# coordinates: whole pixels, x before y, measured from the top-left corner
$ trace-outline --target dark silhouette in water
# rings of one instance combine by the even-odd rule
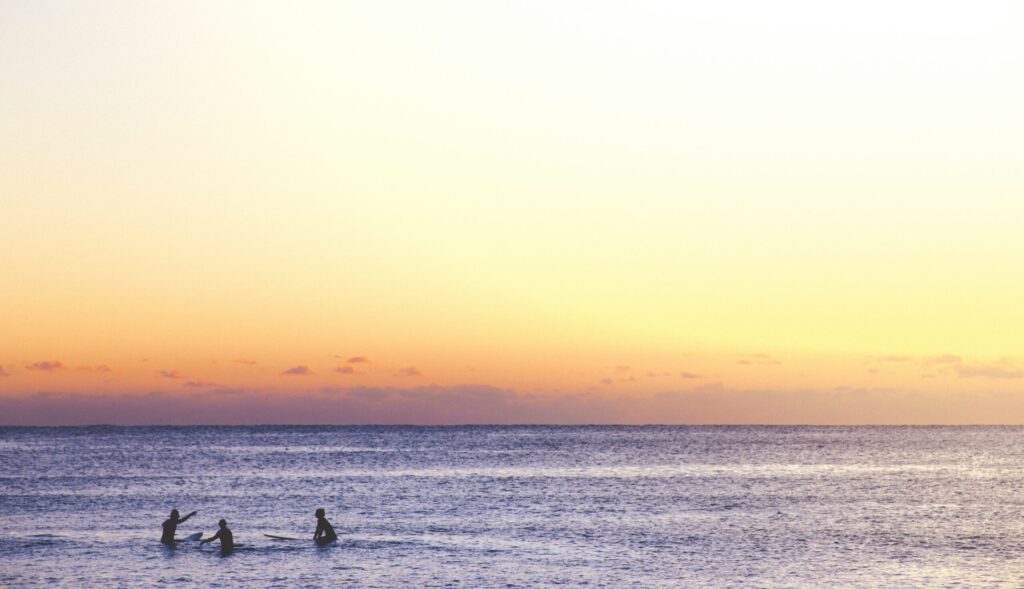
[[[198,512],[194,511],[181,518],[177,509],[173,509],[170,513],[170,517],[162,524],[163,530],[161,542],[171,546],[175,546],[175,536],[177,525],[184,522]]]
[[[219,539],[221,544],[221,554],[226,556],[232,553],[234,547],[232,531],[227,527],[227,523],[225,519],[222,519],[218,521],[219,529],[215,535],[207,539],[200,541],[200,545]]]
[[[314,541],[321,546],[334,542],[338,538],[332,526],[325,516],[325,510],[322,508],[318,508],[315,513],[317,520],[317,527],[314,536]]]

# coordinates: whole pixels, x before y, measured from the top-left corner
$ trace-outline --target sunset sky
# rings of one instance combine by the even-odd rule
[[[16,0],[0,4],[0,424],[123,423],[649,423],[1024,423],[1024,6],[1014,1],[538,2],[63,2]]]

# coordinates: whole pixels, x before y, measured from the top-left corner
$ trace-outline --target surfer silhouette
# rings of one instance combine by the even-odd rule
[[[200,541],[200,545],[220,539],[221,554],[225,556],[232,553],[234,546],[233,539],[233,535],[231,531],[227,526],[225,518],[218,521],[219,529],[215,535],[207,539]]]
[[[194,511],[181,518],[177,509],[173,509],[170,513],[170,517],[162,523],[163,531],[161,541],[162,543],[173,546],[175,543],[175,535],[178,524],[185,522],[198,512]]]
[[[322,508],[318,508],[315,513],[317,520],[317,527],[314,536],[314,540],[319,546],[323,546],[336,540],[337,536],[332,526],[325,516],[325,510]]]

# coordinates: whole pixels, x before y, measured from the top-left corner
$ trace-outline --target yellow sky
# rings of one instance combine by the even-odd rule
[[[1014,393],[1024,384],[1023,238],[1024,9],[1010,1],[867,1],[841,6],[809,1],[727,2],[288,2],[4,2],[0,16],[0,394],[200,392],[222,388],[292,392],[328,387],[450,387],[470,383],[552,397],[600,392],[622,397],[716,387],[737,391],[896,391],[900,394]],[[311,374],[284,374],[303,365]]]

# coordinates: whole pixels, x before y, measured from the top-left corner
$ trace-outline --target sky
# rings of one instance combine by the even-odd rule
[[[1024,7],[1012,1],[679,1],[195,2],[13,0],[0,4],[0,424],[205,423],[1024,423],[1024,237],[1024,75]]]

